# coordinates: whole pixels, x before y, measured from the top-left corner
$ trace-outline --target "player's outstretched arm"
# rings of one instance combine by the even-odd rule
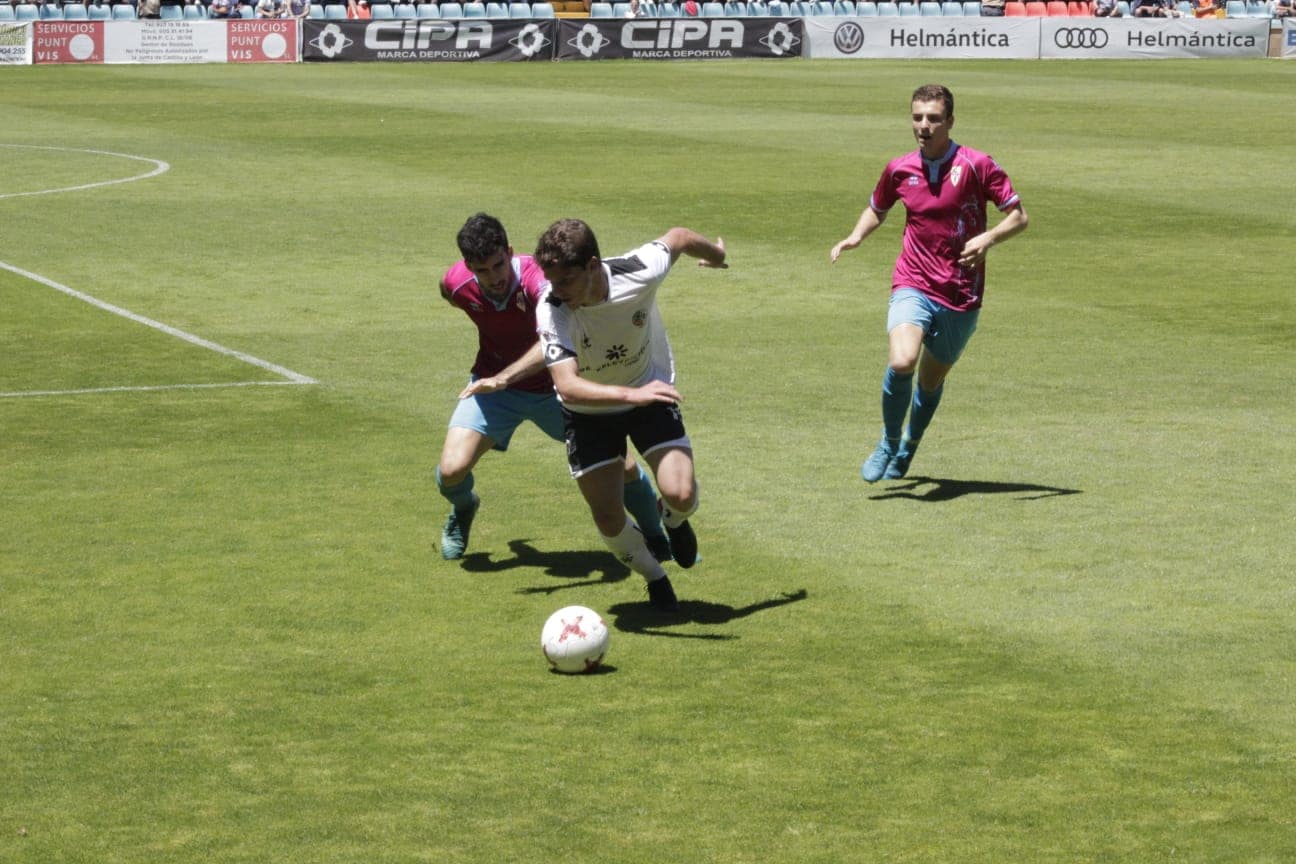
[[[879,213],[870,206],[865,208],[851,234],[833,246],[830,252],[830,262],[835,263],[843,252],[857,247],[878,227],[884,222],[886,217],[886,213]]]
[[[678,403],[682,401],[682,396],[675,387],[665,382],[653,380],[640,387],[631,387],[603,384],[585,379],[578,374],[577,364],[574,359],[551,364],[549,368],[557,392],[564,403],[594,406],[622,406],[639,407],[657,402]]]
[[[539,342],[537,342],[521,357],[496,375],[478,379],[472,382],[460,393],[458,398],[463,399],[474,395],[491,393],[505,389],[513,383],[538,373],[544,366],[543,357]]]
[[[658,240],[671,250],[672,264],[682,255],[699,259],[699,266],[721,269],[727,268],[726,257],[726,250],[722,237],[713,242],[704,236],[688,228],[676,227],[671,229]]]

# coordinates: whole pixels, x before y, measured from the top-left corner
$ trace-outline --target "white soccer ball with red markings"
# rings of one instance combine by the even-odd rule
[[[556,671],[569,674],[590,672],[598,668],[605,656],[609,642],[609,631],[601,616],[596,612],[586,607],[574,605],[562,608],[552,614],[544,624],[541,635],[541,646],[544,654],[551,667]]]

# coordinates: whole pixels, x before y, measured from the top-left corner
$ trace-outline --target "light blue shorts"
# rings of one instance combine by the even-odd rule
[[[530,420],[552,439],[561,442],[565,439],[564,424],[559,401],[554,393],[533,393],[507,389],[487,394],[480,394],[459,400],[448,426],[471,429],[493,440],[495,450],[505,451],[516,428],[524,421]]]
[[[980,310],[956,311],[939,304],[916,289],[903,287],[893,291],[890,298],[887,325],[888,334],[898,325],[906,323],[918,326],[924,331],[923,344],[937,360],[949,366],[958,360],[976,329]]]

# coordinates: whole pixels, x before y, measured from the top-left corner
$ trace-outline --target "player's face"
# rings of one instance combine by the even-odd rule
[[[543,270],[546,277],[550,283],[553,293],[566,304],[574,308],[599,303],[603,298],[603,288],[601,280],[601,264],[598,258],[591,258],[589,263],[584,267],[557,267]]]
[[[938,158],[944,155],[949,145],[953,118],[946,116],[945,105],[942,100],[912,102],[911,111],[913,133],[924,155],[929,158]]]
[[[501,249],[484,260],[465,260],[465,264],[474,276],[484,294],[497,298],[503,297],[512,286],[513,274],[512,264],[513,252],[512,248]]]

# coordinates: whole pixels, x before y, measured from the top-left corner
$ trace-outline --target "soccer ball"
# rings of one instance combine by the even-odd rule
[[[564,673],[582,673],[591,672],[599,666],[606,653],[609,641],[609,630],[598,612],[582,606],[567,606],[553,613],[544,624],[541,635],[541,646],[545,657],[554,670]]]

